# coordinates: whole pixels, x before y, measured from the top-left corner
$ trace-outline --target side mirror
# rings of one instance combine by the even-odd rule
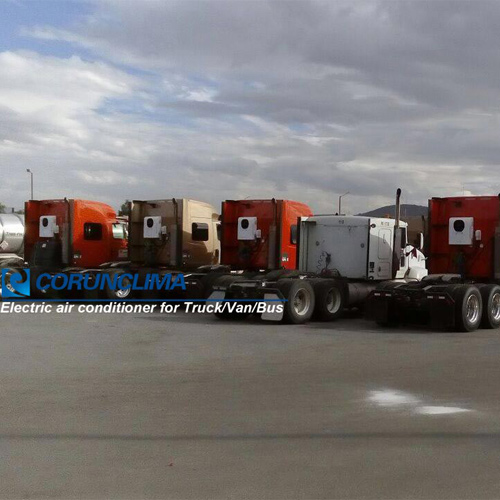
[[[419,233],[418,236],[418,248],[421,252],[424,248],[424,237],[423,233]]]

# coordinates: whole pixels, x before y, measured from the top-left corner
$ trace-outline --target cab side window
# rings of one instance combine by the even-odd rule
[[[208,224],[204,223],[198,223],[192,223],[192,237],[193,241],[208,241],[209,239],[209,228]]]
[[[113,238],[116,239],[127,239],[126,227],[124,224],[120,223],[113,223],[112,226],[112,230]]]
[[[84,223],[84,239],[94,241],[101,240],[103,232],[102,228],[102,224],[96,223]]]
[[[296,224],[290,226],[290,243],[294,245],[298,244],[297,243],[297,226]]]

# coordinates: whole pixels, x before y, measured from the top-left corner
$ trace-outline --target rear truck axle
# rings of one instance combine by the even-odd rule
[[[265,312],[261,316],[261,320],[297,324],[305,323],[313,319],[319,321],[332,321],[341,317],[346,309],[363,305],[366,298],[375,287],[374,283],[366,283],[350,282],[341,278],[322,277],[314,274],[302,274],[297,271],[280,270],[271,272],[257,279],[251,279],[224,277],[214,282],[213,291],[209,300],[216,301],[242,301],[247,300],[260,301],[278,301],[283,303],[282,311]],[[228,314],[216,314],[219,318],[224,319],[235,318]]]
[[[500,326],[500,286],[492,284],[464,282],[460,275],[429,275],[420,282],[408,283],[394,281],[381,284],[371,293],[367,301],[366,317],[375,321],[382,326],[392,326],[402,323],[416,323],[427,324],[435,328],[467,332],[471,332],[481,328],[496,328]]]

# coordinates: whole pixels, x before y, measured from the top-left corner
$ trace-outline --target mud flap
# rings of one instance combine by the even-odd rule
[[[379,322],[386,322],[389,317],[389,300],[383,298],[377,297],[379,298],[369,298],[366,302],[364,315],[365,319],[374,321]]]
[[[278,305],[282,305],[281,298],[277,294],[273,293],[264,293],[264,301],[274,300],[271,302],[263,302],[267,305],[266,312],[262,313],[261,319],[267,321],[282,321],[284,314],[284,308],[282,308],[281,312],[276,311]]]
[[[438,329],[449,328],[455,328],[455,304],[449,304],[442,302],[438,300],[433,300],[429,308],[429,323],[430,327]]]

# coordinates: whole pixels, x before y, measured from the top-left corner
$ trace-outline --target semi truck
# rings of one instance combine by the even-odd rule
[[[345,309],[362,306],[372,290],[376,288],[378,283],[395,280],[404,281],[421,280],[427,273],[424,256],[421,251],[408,243],[407,224],[399,219],[400,190],[398,190],[396,219],[388,219],[359,216],[323,215],[298,217],[297,234],[296,269],[280,269],[249,278],[242,278],[231,282],[215,281],[212,301],[242,301],[249,300],[283,301],[283,309],[263,314],[261,319],[291,323],[303,323],[315,316],[318,320],[329,321],[340,317]],[[221,318],[235,318],[237,314],[217,313]]]
[[[428,243],[428,261],[429,275],[419,282],[407,283],[384,283],[371,292],[368,302],[367,316],[384,326],[407,322],[427,323],[436,328],[444,328],[462,331],[473,331],[480,327],[487,328],[499,328],[500,322],[500,196],[490,196],[433,198],[429,200]]]
[[[7,214],[0,214],[0,267],[9,267],[22,265],[23,261],[23,257],[24,247],[23,243],[24,239],[24,215],[20,214],[11,213]]]
[[[224,271],[218,274],[212,274],[205,277],[205,288],[210,299],[213,300],[211,292],[239,283],[265,276],[271,273],[280,273],[284,270],[295,270],[299,217],[312,215],[312,210],[305,204],[297,201],[278,199],[246,199],[244,200],[226,200],[222,204],[220,229],[221,237],[221,264],[231,272]],[[220,316],[226,318],[239,318],[240,314],[224,311]]]
[[[89,269],[98,267],[108,262],[123,261],[127,260],[127,230],[125,221],[118,218],[114,210],[107,204],[95,201],[67,198],[48,200],[31,200],[25,203],[26,230],[25,235],[25,259],[32,268],[54,269],[73,268]]]
[[[31,279],[33,283],[41,273],[60,273],[99,272],[106,268],[109,273],[117,262],[122,263],[128,259],[127,240],[127,223],[123,218],[119,218],[110,205],[96,201],[63,198],[65,199],[31,200],[25,203],[25,217],[24,260],[31,269]],[[49,286],[43,293],[44,297],[59,297],[58,293]]]
[[[306,205],[297,201],[269,199],[253,200],[227,200],[222,203],[221,228],[221,263],[235,270],[255,271],[283,269],[295,269],[296,263],[296,250],[298,230],[297,221],[299,217],[312,215],[311,209]]]
[[[145,290],[140,293],[143,298],[168,298],[184,296],[195,298],[204,297],[204,279],[207,274],[221,272],[223,268],[219,266],[220,256],[219,215],[214,206],[201,201],[183,198],[171,198],[156,200],[135,200],[130,203],[129,212],[129,247],[130,263],[126,268],[122,266],[122,273],[138,273],[142,281],[153,273],[161,277],[167,274],[175,276],[182,272],[185,278],[186,292],[181,294],[179,290],[171,291]],[[133,291],[129,288],[117,291],[119,298],[133,297]]]

